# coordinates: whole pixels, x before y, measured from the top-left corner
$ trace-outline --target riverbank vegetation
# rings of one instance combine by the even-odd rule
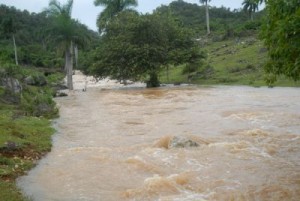
[[[264,86],[282,86],[299,87],[300,83],[287,78],[286,76],[281,75],[277,77],[275,82],[266,82],[268,75],[264,73],[264,66],[268,58],[267,54],[268,54],[267,50],[264,46],[263,42],[254,37],[239,38],[239,42],[235,39],[215,42],[209,40],[203,49],[207,54],[207,63],[195,71],[187,72],[185,65],[175,66],[171,66],[169,69],[169,79],[165,70],[161,72],[159,76],[162,83],[172,84],[187,83],[206,85],[247,85],[255,87]]]
[[[0,109],[0,196],[1,200],[24,200],[23,196],[17,189],[15,185],[15,179],[19,176],[24,174],[33,167],[40,158],[51,149],[51,136],[54,132],[51,122],[51,119],[58,117],[58,109],[53,99],[57,94],[57,90],[65,88],[61,83],[64,77],[64,45],[57,29],[59,20],[55,21],[53,19],[58,17],[49,15],[46,11],[39,13],[30,13],[27,11],[20,11],[13,7],[8,7],[4,5],[0,5]],[[72,21],[72,25],[77,28],[76,30],[92,40],[97,39],[97,34],[87,29],[87,27],[76,21]],[[82,57],[78,58],[75,63],[78,67]],[[55,30],[57,33],[53,34]]]
[[[23,199],[21,195],[15,186],[15,179],[19,176],[24,174],[36,164],[36,161],[51,149],[51,136],[54,132],[50,119],[54,118],[58,116],[58,110],[55,103],[52,98],[56,94],[56,90],[60,83],[64,75],[59,72],[49,71],[49,70],[24,67],[17,66],[12,64],[1,65],[0,72],[0,79],[1,83],[0,90],[0,105],[1,109],[0,114],[0,187],[0,197],[4,200],[19,200]]]
[[[245,0],[239,9],[231,10],[223,6],[218,8],[209,6],[209,1],[201,1],[202,4],[193,4],[180,0],[159,7],[150,14],[141,14],[134,10],[138,1],[109,1],[95,0],[95,6],[104,6],[104,11],[100,13],[97,22],[99,33],[89,30],[86,26],[71,18],[73,0],[69,0],[64,6],[55,0],[50,0],[49,7],[40,13],[32,13],[0,4],[0,108],[0,198],[6,200],[22,200],[23,198],[15,186],[15,179],[33,167],[36,161],[51,149],[51,135],[54,131],[51,127],[51,119],[57,117],[58,111],[53,98],[61,87],[61,80],[68,74],[68,88],[72,89],[72,77],[73,67],[97,78],[110,77],[118,80],[126,84],[127,80],[146,82],[148,87],[156,87],[163,83],[223,84],[261,86],[299,86],[300,70],[300,33],[299,14],[300,8],[298,0],[285,1],[281,0],[266,1],[260,0]],[[266,5],[263,10],[258,11],[258,5],[264,1]]]
[[[71,18],[73,0],[69,0],[65,6],[54,0],[49,3],[49,8],[40,13],[31,13],[0,5],[1,12],[0,61],[7,61],[22,65],[26,65],[64,69],[68,77],[68,88],[72,89],[72,71],[73,67],[98,78],[107,77],[115,78],[123,82],[128,79],[146,82],[155,81],[151,86],[157,86],[161,83],[188,82],[196,84],[234,84],[282,86],[298,86],[295,82],[299,77],[299,47],[298,16],[299,6],[295,0],[286,5],[283,0],[275,0],[285,9],[280,10],[277,3],[267,2],[265,9],[258,11],[258,6],[262,1],[244,1],[240,9],[231,10],[225,7],[209,7],[209,1],[201,1],[202,4],[193,4],[180,0],[174,1],[167,5],[160,6],[151,14],[142,14],[134,11],[137,1],[125,1],[121,3],[96,0],[94,6],[104,6],[104,10],[99,15],[97,22],[99,33],[88,30],[86,26]],[[125,19],[131,17],[132,22]],[[273,19],[268,21],[265,16]]]
[[[94,56],[90,58],[89,66],[85,71],[95,76],[102,77],[110,76],[120,80],[141,80],[148,83],[153,80],[157,82],[147,86],[159,86],[159,82],[164,83],[223,84],[261,86],[298,86],[299,72],[299,58],[298,49],[299,37],[297,19],[299,7],[295,1],[287,5],[282,1],[278,1],[284,9],[280,10],[276,3],[265,2],[266,8],[258,12],[259,4],[265,1],[243,1],[243,8],[232,11],[225,7],[218,8],[210,6],[208,15],[207,5],[208,1],[201,1],[204,6],[189,3],[179,0],[157,8],[152,14],[140,15],[131,10],[124,11],[120,8],[112,8],[109,4],[100,4],[106,7],[103,16],[99,15],[98,23],[99,29],[102,33],[98,47],[93,52]],[[158,29],[162,25],[163,29],[157,32],[150,28],[139,31],[138,26],[152,27],[151,19],[155,19],[161,23],[154,26]],[[134,23],[127,22],[128,13],[135,13]],[[190,48],[184,49],[183,40],[187,41],[187,37],[190,41]],[[179,34],[175,34],[175,32],[188,33],[185,39]],[[105,12],[109,13],[109,9],[113,9],[112,14],[105,18]],[[270,17],[274,15],[274,21],[268,21],[265,16]],[[146,17],[149,25],[141,25]],[[170,41],[176,43],[180,48],[171,45]],[[273,46],[279,41],[284,41],[277,46]],[[145,36],[136,38],[137,33]],[[167,20],[168,26],[162,24]],[[141,56],[146,62],[141,62]],[[154,57],[155,53],[161,57]],[[178,59],[182,62],[173,62]],[[156,68],[150,67],[152,63]],[[290,18],[291,22],[285,23]],[[188,59],[184,60],[183,55]],[[276,26],[278,22],[281,26]],[[137,38],[142,40],[137,42]]]

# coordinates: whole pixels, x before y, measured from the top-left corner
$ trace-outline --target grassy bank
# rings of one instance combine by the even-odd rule
[[[0,152],[0,189],[0,197],[4,200],[24,200],[15,186],[15,179],[30,170],[43,155],[51,149],[51,136],[54,132],[48,119],[33,117],[19,117],[18,119],[14,119],[13,114],[16,110],[9,110],[1,113],[0,122],[0,133],[1,131],[0,143],[2,146]]]
[[[0,86],[0,147],[0,196],[1,200],[8,200],[13,201],[26,200],[16,186],[15,179],[20,176],[26,174],[27,171],[34,167],[37,161],[49,151],[51,150],[51,135],[55,132],[51,125],[51,119],[58,116],[58,111],[52,98],[55,93],[55,89],[57,85],[64,76],[60,73],[45,73],[41,70],[29,68],[18,68],[13,65],[13,72],[1,67],[2,77],[2,82],[4,77],[8,77],[8,74],[2,72],[7,72],[21,83],[22,88],[22,92],[16,94],[12,92],[4,86]],[[30,76],[34,79],[28,85],[28,80]],[[27,78],[27,84],[25,81]]]
[[[188,75],[182,73],[185,66],[178,66],[170,68],[169,75],[169,79],[168,81],[166,71],[163,71],[160,76],[161,83],[185,83],[190,82],[194,84],[209,85],[238,85],[263,86],[267,85],[265,79],[263,68],[263,66],[267,58],[267,51],[262,42],[254,37],[247,37],[249,38],[234,39],[217,42],[208,42],[202,45],[204,50],[207,54],[207,60],[203,67],[199,68],[198,71],[191,74],[188,80]],[[278,77],[278,81],[274,83],[274,86],[286,86],[299,87],[300,84],[283,77]]]

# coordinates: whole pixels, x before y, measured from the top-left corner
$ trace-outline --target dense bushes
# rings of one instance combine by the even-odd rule
[[[21,103],[20,107],[26,112],[25,114],[27,115],[40,117],[41,116],[47,117],[48,118],[56,116],[58,114],[58,110],[55,103],[52,98],[52,94],[53,94],[52,90],[46,87],[41,88],[37,87],[32,87],[28,86],[24,88],[21,99]]]
[[[38,71],[31,68],[26,68],[9,64],[11,65],[5,65],[0,67],[0,86],[1,88],[0,101],[4,103],[15,104],[23,115],[30,116],[36,116],[38,117],[43,116],[49,118],[53,117],[58,115],[58,111],[56,107],[55,103],[52,98],[55,93],[55,89],[51,88],[57,85],[64,76],[59,72],[53,73],[46,77],[43,72]],[[20,92],[16,92],[14,88],[18,86],[11,87],[10,81],[14,79],[14,82],[19,84]]]

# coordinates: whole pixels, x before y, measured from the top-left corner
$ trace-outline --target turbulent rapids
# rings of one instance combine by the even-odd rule
[[[84,93],[78,91],[65,98],[58,99],[61,115],[56,124],[58,132],[55,136],[53,150],[26,176],[19,179],[18,184],[25,194],[37,201],[59,200],[64,201],[110,201],[127,200],[150,201],[154,200],[167,201],[236,200],[300,200],[300,91],[296,88],[276,88],[272,89],[243,87],[184,87],[186,88],[137,89],[113,89],[93,88]],[[173,136],[184,136],[200,145],[196,147],[172,148],[168,147]]]

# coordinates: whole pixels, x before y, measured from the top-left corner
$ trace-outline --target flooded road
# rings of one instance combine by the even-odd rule
[[[115,201],[123,200],[150,201],[154,200],[167,201],[235,200],[281,200],[300,201],[300,88],[278,88],[222,87],[187,87],[185,88],[136,89],[111,90],[91,89],[85,93],[77,92],[68,97],[57,99],[61,116],[56,125],[58,132],[54,138],[53,149],[28,176],[20,178],[18,184],[26,194],[34,200],[41,201]],[[182,148],[167,148],[171,136],[184,136],[199,143],[200,147]]]

